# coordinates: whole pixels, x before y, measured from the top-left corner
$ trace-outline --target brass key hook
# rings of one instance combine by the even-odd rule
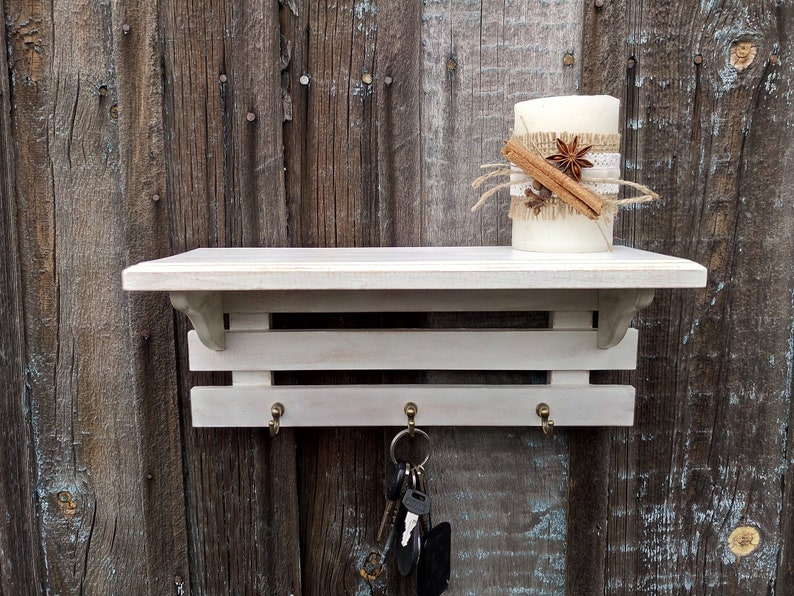
[[[415,418],[418,412],[418,409],[415,403],[409,401],[404,408],[404,412],[408,419],[408,433],[411,438],[413,438],[415,434],[415,430],[416,426],[415,422]]]
[[[271,405],[271,414],[272,418],[269,423],[269,429],[271,437],[275,437],[278,433],[280,429],[280,420],[284,413],[284,405],[278,402]]]
[[[554,421],[549,419],[550,415],[550,409],[547,403],[541,403],[537,405],[536,410],[537,415],[541,418],[541,425],[545,436],[552,436],[554,431]]]

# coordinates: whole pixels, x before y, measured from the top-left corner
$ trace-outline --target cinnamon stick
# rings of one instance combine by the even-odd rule
[[[565,174],[540,156],[534,153],[516,140],[508,140],[501,153],[510,161],[557,195],[563,201],[590,219],[595,219],[600,216],[603,206],[603,202],[601,198],[578,182]]]

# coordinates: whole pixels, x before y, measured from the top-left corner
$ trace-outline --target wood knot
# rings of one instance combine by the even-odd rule
[[[740,558],[748,555],[755,551],[759,544],[761,539],[759,531],[755,528],[751,526],[739,526],[731,532],[728,538],[728,546],[733,554]]]
[[[754,60],[757,54],[758,48],[752,41],[746,40],[737,40],[731,44],[729,59],[731,64],[737,71],[741,71],[747,68]]]
[[[60,512],[70,521],[76,513],[77,503],[70,492],[65,490],[57,492],[57,505]]]
[[[360,576],[367,581],[374,581],[382,574],[384,567],[383,559],[379,552],[371,552],[366,558],[359,570]]]

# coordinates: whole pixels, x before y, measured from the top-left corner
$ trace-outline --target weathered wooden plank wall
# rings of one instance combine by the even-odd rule
[[[391,430],[284,430],[274,442],[263,431],[191,429],[187,392],[192,384],[226,381],[190,373],[185,362],[185,318],[174,316],[165,296],[123,294],[119,274],[126,264],[200,246],[273,245],[312,246],[508,244],[506,196],[472,216],[470,182],[481,163],[496,161],[516,101],[549,93],[609,93],[623,99],[625,174],[658,189],[664,201],[624,212],[617,233],[626,244],[692,258],[710,267],[706,291],[662,292],[636,323],[641,329],[637,422],[633,429],[559,432],[551,442],[530,429],[430,429],[436,446],[429,466],[440,519],[454,523],[453,593],[778,593],[794,582],[791,400],[794,341],[794,248],[791,38],[794,8],[790,2],[513,2],[340,0],[336,2],[60,2],[4,1],[6,52],[0,61],[0,196],[0,364],[2,405],[6,523],[0,526],[0,589],[4,593],[410,593],[411,585],[390,569],[370,583],[357,572],[371,549],[382,506],[382,479]],[[756,550],[740,558],[730,550],[728,536],[741,525],[761,535]],[[737,42],[750,42],[756,57],[745,67],[730,64]],[[511,325],[510,317],[490,317],[487,324]],[[429,382],[450,380],[435,372]]]
[[[592,87],[603,81],[604,66],[612,69],[611,83],[624,86],[626,176],[644,180],[666,197],[660,204],[623,215],[620,232],[631,245],[687,256],[709,267],[710,281],[705,293],[675,292],[661,296],[640,318],[642,359],[637,374],[637,424],[631,431],[611,431],[606,589],[609,593],[694,592],[787,593],[791,588],[791,451],[786,449],[791,418],[792,360],[792,266],[794,250],[790,132],[792,123],[791,3],[760,2],[736,4],[612,2],[600,12],[591,12],[584,46],[594,53],[584,80]],[[756,551],[740,560],[728,549],[728,535],[740,525],[758,529],[761,541]],[[741,40],[754,44],[756,57],[745,69],[732,68],[730,54]],[[610,37],[627,41],[618,55]]]

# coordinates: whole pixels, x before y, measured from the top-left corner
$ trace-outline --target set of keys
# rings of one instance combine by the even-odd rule
[[[450,573],[451,543],[451,525],[447,522],[433,526],[431,519],[431,503],[424,466],[429,459],[430,439],[427,433],[417,428],[404,429],[393,438],[390,453],[394,468],[386,479],[386,505],[375,541],[382,550],[384,560],[390,549],[395,552],[397,569],[401,575],[408,576],[417,571],[417,596],[438,596],[448,588]],[[405,459],[398,459],[395,453],[396,447],[404,437],[414,439],[417,435],[427,441],[427,454],[418,465]]]

